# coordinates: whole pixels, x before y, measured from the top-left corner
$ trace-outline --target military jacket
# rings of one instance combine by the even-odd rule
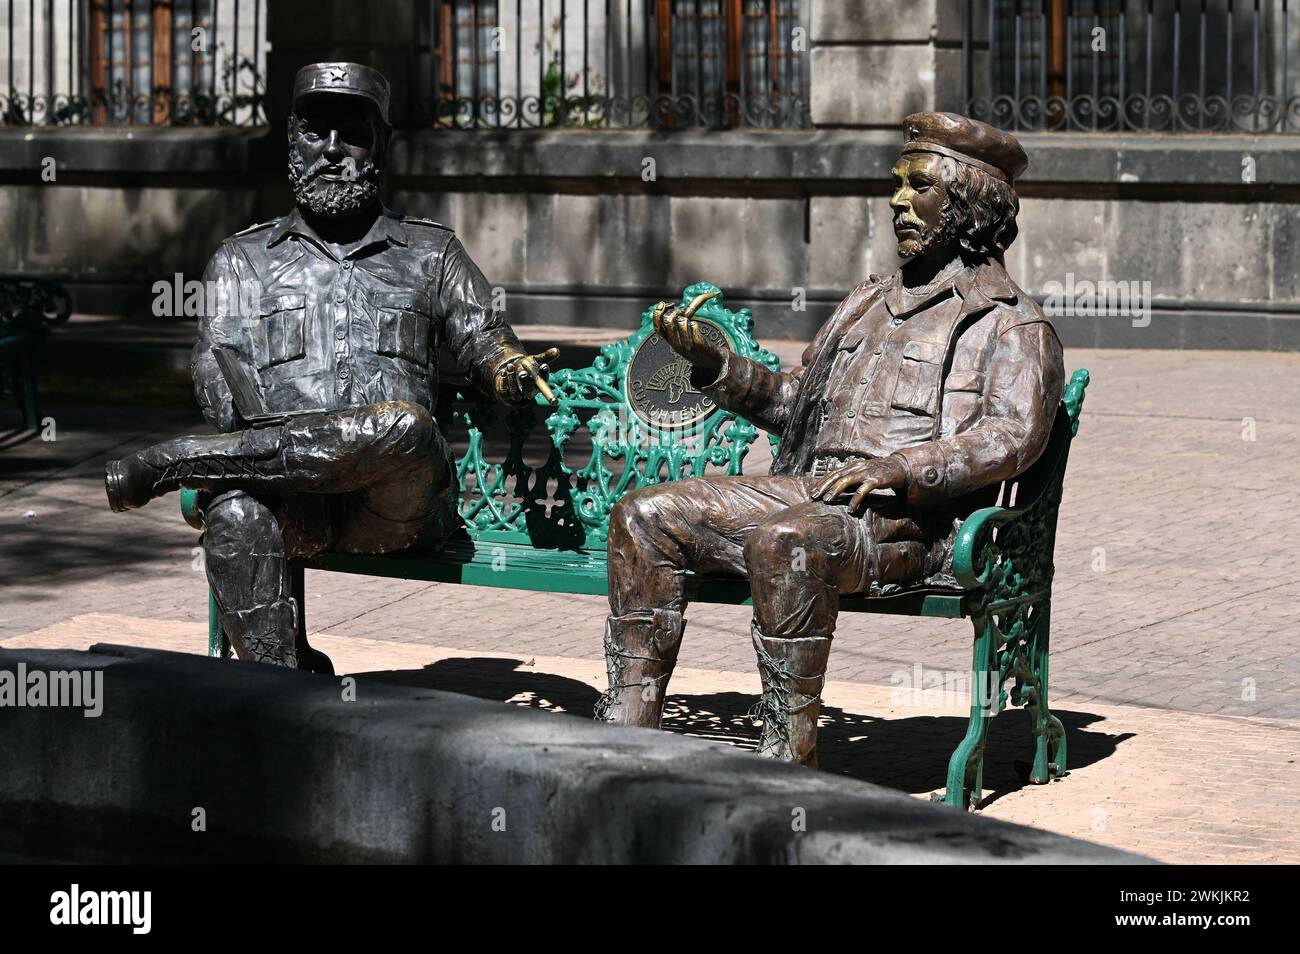
[[[492,303],[492,288],[450,229],[427,220],[402,217],[384,208],[363,240],[342,252],[320,239],[296,209],[287,216],[236,234],[222,244],[204,271],[205,288],[233,289],[232,294],[207,294],[192,362],[196,396],[208,420],[223,431],[238,427],[229,389],[211,352],[214,345],[230,345],[244,359],[269,411],[349,408],[382,401],[407,401],[434,410],[439,349],[446,344],[461,370],[488,393],[492,393],[491,371],[509,349],[521,350],[518,339]]]

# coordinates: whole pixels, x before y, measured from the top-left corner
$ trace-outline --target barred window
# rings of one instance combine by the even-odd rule
[[[1071,131],[1209,131],[1292,132],[1300,121],[1292,65],[1300,47],[1300,27],[1285,0],[966,0],[964,35],[966,112],[1007,128]]]

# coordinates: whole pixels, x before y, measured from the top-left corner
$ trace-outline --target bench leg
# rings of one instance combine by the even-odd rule
[[[1054,777],[1061,777],[1067,774],[1067,753],[1065,732],[1062,722],[1050,713],[1048,699],[1049,677],[1050,607],[1050,600],[1041,605],[1038,610],[1041,614],[1032,643],[1030,664],[1035,687],[1027,704],[1030,715],[1035,744],[1035,751],[1029,782],[1037,784],[1046,784]]]
[[[208,653],[210,657],[223,659],[230,658],[231,652],[229,641],[222,627],[219,610],[214,595],[209,591],[208,611],[209,627],[209,640]]]
[[[976,684],[973,688],[970,716],[966,734],[950,759],[943,803],[952,807],[967,810],[974,810],[982,797],[983,759],[989,722],[998,710],[1000,691],[994,659],[998,635],[992,614],[982,614],[974,618],[975,638],[972,671]]]
[[[296,606],[297,626],[295,637],[296,650],[299,662],[299,668],[307,671],[332,675],[335,671],[332,662],[327,655],[311,647],[307,642],[305,616],[305,568],[301,562],[291,561],[289,567],[291,594]]]

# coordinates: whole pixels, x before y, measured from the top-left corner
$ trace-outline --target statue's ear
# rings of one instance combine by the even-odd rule
[[[386,167],[393,130],[392,124],[380,121],[376,134],[375,163],[381,169]]]

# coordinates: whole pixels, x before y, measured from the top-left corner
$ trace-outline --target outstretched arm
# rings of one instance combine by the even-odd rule
[[[552,404],[556,401],[545,381],[549,369],[545,363],[559,356],[558,349],[553,348],[537,355],[528,355],[501,312],[491,306],[492,288],[459,241],[453,236],[444,253],[438,295],[439,307],[444,318],[448,345],[461,370],[486,392],[494,394],[503,401],[521,402],[537,390]]]

